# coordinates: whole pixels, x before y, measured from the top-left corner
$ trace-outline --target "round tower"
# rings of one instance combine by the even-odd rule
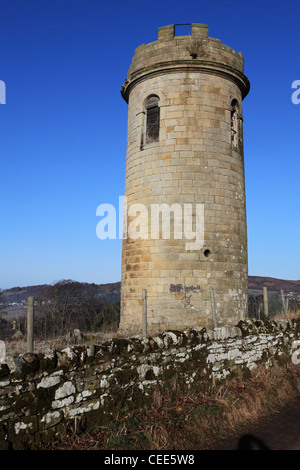
[[[194,327],[210,327],[236,323],[247,316],[248,282],[246,210],[245,203],[242,101],[251,88],[244,72],[243,54],[223,45],[220,40],[208,37],[208,26],[201,24],[191,24],[191,36],[175,36],[175,25],[160,27],[157,41],[139,46],[136,50],[121,93],[128,105],[128,129],[122,259],[120,332],[142,333],[142,292],[146,289],[148,333],[152,334],[167,329],[182,329]]]

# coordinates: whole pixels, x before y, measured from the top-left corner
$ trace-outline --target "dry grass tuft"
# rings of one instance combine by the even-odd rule
[[[295,319],[296,320],[300,318],[300,310],[292,311],[289,310],[288,312],[284,313],[277,314],[271,317],[271,320],[277,320],[284,319],[291,320]]]

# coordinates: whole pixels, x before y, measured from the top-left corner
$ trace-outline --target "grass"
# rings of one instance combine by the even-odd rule
[[[156,389],[153,395],[151,406],[147,409],[139,409],[129,412],[124,412],[119,418],[98,426],[93,432],[76,434],[66,429],[65,435],[61,439],[43,446],[44,449],[83,450],[187,450],[218,449],[224,439],[242,432],[247,425],[259,422],[262,418],[275,412],[299,396],[300,386],[300,367],[289,363],[285,366],[276,365],[268,370],[263,367],[259,367],[253,370],[251,376],[246,380],[240,377],[217,387],[212,387],[208,393],[204,394],[196,393],[184,394],[177,390],[170,391]]]
[[[277,314],[271,317],[272,322],[273,320],[288,319],[286,320],[299,319],[300,317],[300,311],[299,309],[295,311],[290,311],[290,310],[286,313]]]

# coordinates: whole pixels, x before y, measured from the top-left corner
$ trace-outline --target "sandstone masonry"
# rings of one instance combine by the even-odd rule
[[[62,350],[50,350],[44,354],[27,354],[16,357],[8,357],[6,363],[0,366],[0,449],[26,449],[33,448],[64,432],[67,424],[71,425],[77,431],[88,430],[131,409],[146,406],[151,397],[153,391],[159,387],[172,389],[175,383],[183,391],[206,392],[214,381],[218,382],[233,377],[238,370],[247,375],[260,363],[267,367],[282,359],[291,360],[291,353],[299,348],[300,332],[300,321],[254,322],[248,320],[239,322],[237,326],[224,326],[210,330],[205,328],[180,331],[167,331],[144,340],[140,337],[124,338],[113,338],[105,343],[68,347]]]
[[[233,324],[247,317],[247,234],[245,204],[242,101],[251,87],[244,73],[243,54],[223,44],[220,40],[208,37],[207,25],[191,24],[191,36],[175,36],[175,25],[159,28],[158,41],[137,47],[122,90],[122,96],[128,103],[128,130],[125,193],[128,208],[135,204],[142,204],[148,211],[139,218],[141,237],[136,239],[129,236],[123,240],[120,332],[142,332],[142,289],[147,289],[148,328],[151,333],[169,328],[179,329],[203,325],[209,327]],[[175,215],[171,214],[169,239],[163,237],[159,223],[154,228],[159,235],[154,239],[150,233],[150,217],[152,205],[191,205],[195,222],[197,204],[204,206],[204,243],[197,249],[187,249],[185,236],[179,239],[174,236]],[[211,286],[214,290],[215,310],[214,324],[211,303]],[[134,219],[134,213],[126,219],[126,228]]]

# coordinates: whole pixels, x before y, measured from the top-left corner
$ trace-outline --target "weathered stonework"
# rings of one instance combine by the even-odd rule
[[[223,44],[220,40],[208,37],[207,25],[191,24],[191,36],[174,36],[174,25],[159,28],[158,41],[137,47],[122,90],[122,96],[128,103],[128,131],[125,193],[128,208],[135,204],[143,204],[147,209],[147,215],[140,218],[142,233],[149,237],[134,239],[129,236],[123,240],[120,331],[140,333],[142,328],[142,290],[147,289],[148,331],[155,333],[168,328],[179,329],[203,325],[209,327],[234,323],[246,318],[248,293],[247,237],[245,202],[243,140],[242,131],[242,101],[249,91],[250,84],[244,73],[244,62],[242,54]],[[195,217],[196,205],[204,205],[204,243],[200,249],[187,249],[185,237],[177,240],[174,236],[174,223],[171,217],[170,239],[151,239],[151,208],[153,204],[178,204],[183,208],[185,204],[192,204]],[[154,95],[159,98],[159,140],[147,143],[145,136],[145,104],[148,97]],[[237,104],[237,122],[238,136],[235,143],[232,139],[232,102]],[[210,291],[211,286],[214,290],[216,315],[213,323]],[[135,219],[132,215],[126,219],[126,228]]]
[[[134,408],[144,407],[151,400],[152,392],[159,387],[172,390],[175,384],[183,391],[207,392],[212,383],[232,378],[238,370],[247,375],[260,363],[267,367],[280,360],[290,361],[292,352],[299,349],[300,337],[300,321],[264,322],[253,322],[249,321],[239,321],[237,326],[230,325],[213,329],[191,329],[183,331],[167,331],[144,340],[140,337],[126,338],[115,338],[103,344],[70,347],[60,351],[53,350],[48,353],[18,356],[19,367],[15,370],[13,358],[8,358],[8,363],[12,365],[11,371],[6,364],[0,364],[0,449],[15,449],[34,448],[65,431],[67,423],[78,431],[89,430],[105,421],[113,418]]]

